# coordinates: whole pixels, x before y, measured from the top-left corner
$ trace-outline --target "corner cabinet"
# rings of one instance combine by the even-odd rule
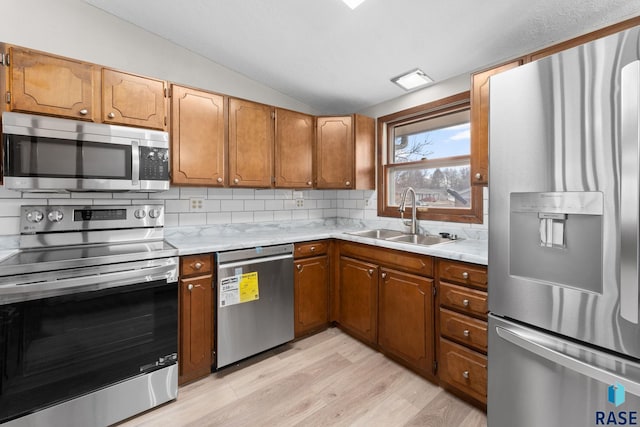
[[[229,186],[234,187],[267,188],[272,186],[274,142],[274,108],[271,106],[234,98],[229,98],[229,118],[228,122],[229,136]]]
[[[186,256],[180,258],[179,331],[179,384],[183,384],[206,376],[210,374],[213,361],[213,294],[212,290],[213,282],[213,258],[211,254]]]
[[[439,349],[439,362],[438,373],[441,383],[461,396],[471,399],[484,407],[487,401],[487,317],[488,313],[487,296],[487,271],[485,266],[440,259],[438,263]]]
[[[433,280],[434,262],[433,257],[388,249],[384,249],[356,243],[340,242],[340,262],[338,276],[336,305],[337,322],[345,331],[364,342],[378,349],[388,356],[435,382],[435,353],[433,295]]]
[[[472,74],[471,79],[471,179],[472,185],[477,185],[484,186],[488,185],[488,157],[489,135],[489,78],[494,75],[521,65],[523,61],[519,59],[478,73]]]
[[[330,244],[327,240],[310,242],[296,243],[294,251],[294,262],[295,266],[294,277],[294,329],[295,337],[298,338],[326,328],[329,322],[329,292],[330,270],[329,252]]]
[[[171,184],[180,185],[195,185],[215,187],[223,187],[226,183],[226,140],[225,101],[224,96],[212,93],[175,85],[171,85],[171,125],[170,129],[172,152]]]
[[[313,188],[313,151],[315,136],[314,117],[306,114],[284,109],[276,108],[275,113],[274,181],[274,187],[279,188]]]
[[[316,122],[315,183],[317,189],[375,189],[375,120],[361,115],[318,117]]]

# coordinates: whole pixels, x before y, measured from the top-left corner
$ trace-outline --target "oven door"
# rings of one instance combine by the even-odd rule
[[[55,295],[33,299],[26,293],[9,292],[7,298],[0,293],[0,302],[13,301],[0,306],[0,411],[0,423],[85,395],[92,392],[175,364],[177,357],[177,282],[171,278],[172,274],[157,277],[141,272],[136,280],[129,279],[126,285],[114,278],[112,287],[108,282],[94,283],[99,275],[60,280],[58,289],[48,294],[36,289],[36,295]],[[74,280],[82,282],[82,287],[64,286]],[[47,284],[15,286],[43,288]],[[113,273],[122,278],[123,272]]]

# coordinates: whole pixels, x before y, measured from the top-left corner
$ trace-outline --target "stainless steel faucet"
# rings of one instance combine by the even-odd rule
[[[403,192],[401,197],[401,201],[400,205],[398,209],[401,215],[401,219],[404,225],[410,226],[410,234],[417,234],[416,201],[416,195],[415,190],[411,187],[407,187]],[[404,218],[404,214],[406,202],[406,197],[409,192],[412,194],[412,215],[411,222],[408,224]]]

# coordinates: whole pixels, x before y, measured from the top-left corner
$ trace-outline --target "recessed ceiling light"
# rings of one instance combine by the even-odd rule
[[[345,4],[351,8],[352,10],[359,6],[359,5],[365,1],[366,0],[342,0]]]
[[[409,91],[426,85],[433,82],[433,80],[425,74],[421,69],[415,69],[411,71],[398,76],[391,79],[391,81],[401,87],[405,90]]]

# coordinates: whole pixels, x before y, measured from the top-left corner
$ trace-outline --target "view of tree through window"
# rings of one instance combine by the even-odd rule
[[[410,185],[416,192],[418,206],[453,208],[469,208],[472,196],[470,170],[470,136],[469,111],[465,110],[438,117],[394,126],[390,132],[388,174],[388,199],[390,205],[399,205],[402,192]]]

